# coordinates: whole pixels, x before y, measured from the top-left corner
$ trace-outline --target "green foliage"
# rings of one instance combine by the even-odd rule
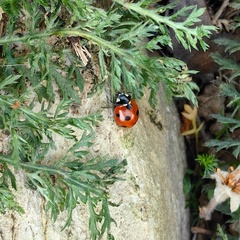
[[[212,53],[211,56],[214,60],[214,61],[220,65],[220,70],[232,70],[234,73],[229,77],[229,81],[231,81],[235,79],[235,78],[240,76],[240,67],[238,63],[232,58],[226,58],[222,57],[219,53]],[[225,40],[228,41],[230,40]]]
[[[225,38],[216,40],[216,43],[220,45],[225,46],[225,51],[230,54],[225,55],[229,57],[222,56],[217,53],[211,55],[215,62],[220,65],[220,70],[222,70],[227,77],[227,81],[225,83],[221,83],[220,88],[220,95],[226,98],[227,102],[226,109],[222,114],[213,114],[212,116],[221,124],[222,128],[217,135],[215,139],[212,139],[206,142],[204,145],[210,148],[214,147],[217,152],[224,149],[228,154],[233,156],[231,164],[237,167],[239,166],[240,143],[238,138],[235,137],[239,135],[237,132],[240,126],[239,118],[240,98],[240,94],[236,84],[239,79],[240,73],[240,65],[234,59],[231,54],[232,54],[240,50],[239,44],[236,40],[232,39],[227,39]],[[240,209],[232,213],[230,209],[229,199],[223,203],[219,204],[216,208],[216,210],[228,216],[228,223],[239,222],[240,216]],[[216,235],[212,239],[226,239],[237,240],[240,236],[234,236],[226,234],[224,230],[225,225],[222,226],[218,225]],[[239,8],[239,3],[231,3],[232,8]],[[235,21],[232,25],[233,28],[239,27],[239,24]],[[221,161],[221,164],[226,167],[226,164],[228,168],[228,162]],[[225,70],[230,70],[230,75],[228,71],[224,71]]]
[[[237,116],[237,113],[240,107],[240,94],[231,82],[227,84],[222,84],[220,90],[221,88],[221,95],[226,96],[224,97],[229,97],[230,100],[227,107],[231,107],[233,110],[230,116],[223,116],[219,114],[213,114],[213,117],[218,120],[217,121],[221,123],[223,127],[221,133],[220,131],[218,138],[220,139],[212,139],[205,143],[205,146],[210,147],[216,147],[216,150],[219,151],[223,149],[233,149],[232,153],[236,159],[238,158],[240,151],[240,142],[236,139],[234,139],[230,137],[231,133],[238,129],[240,126],[240,122]]]
[[[217,228],[215,236],[212,237],[213,240],[239,240],[239,236],[235,235],[236,236],[228,234],[226,232],[226,227],[224,226],[220,226],[220,224],[217,224]]]
[[[240,95],[236,88],[235,88],[234,84],[224,83],[223,82],[220,86],[220,95],[226,97],[230,97],[229,102],[227,105],[229,107],[234,107],[234,110],[232,115],[230,116],[234,116],[240,107]]]
[[[88,203],[90,215],[89,223],[92,239],[97,239],[97,237],[102,235],[106,230],[110,231],[110,225],[113,220],[110,216],[108,206],[108,201],[107,188],[117,180],[122,180],[116,176],[125,172],[123,169],[126,164],[126,160],[119,163],[117,159],[106,160],[106,158],[97,159],[91,159],[86,162],[80,161],[79,155],[86,155],[78,151],[71,152],[71,148],[64,158],[60,160],[62,166],[60,169],[58,164],[51,166],[32,165],[24,164],[23,167],[27,169],[35,168],[33,173],[28,173],[30,184],[35,187],[43,195],[47,202],[46,209],[50,211],[53,220],[55,221],[60,211],[66,210],[68,213],[68,218],[64,227],[67,227],[71,222],[72,212],[78,203],[81,202],[85,204]],[[78,156],[70,161],[68,157],[70,153]]]
[[[204,154],[202,155],[198,155],[196,160],[199,164],[202,168],[203,166],[203,176],[204,178],[209,177],[211,173],[213,173],[216,167],[218,166],[217,161],[214,155]]]
[[[1,196],[0,205],[0,213],[2,214],[6,213],[6,211],[7,209],[17,211],[19,213],[24,213],[24,211],[22,207],[16,202],[14,198],[15,198],[12,192],[7,185],[7,187],[4,187],[2,184],[0,187],[0,198]]]
[[[216,151],[219,151],[223,149],[228,149],[232,147],[233,147],[236,149],[232,151],[232,153],[236,159],[238,157],[240,150],[240,142],[236,140],[230,138],[228,139],[220,140],[214,139],[210,140],[204,144],[206,145],[204,146],[211,147],[216,147]]]
[[[196,43],[199,42],[204,51],[208,46],[202,39],[204,36],[209,37],[212,31],[216,28],[212,26],[194,26],[195,23],[201,21],[199,17],[202,15],[205,10],[203,9],[198,9],[193,6],[188,6],[183,8],[174,14],[168,17],[159,15],[159,13],[163,13],[167,8],[166,6],[160,6],[155,9],[147,9],[148,6],[141,4],[145,1],[140,1],[137,3],[126,3],[122,0],[114,0],[132,12],[133,11],[139,15],[136,16],[144,16],[156,23],[156,28],[159,29],[159,33],[164,34],[169,34],[169,33],[166,27],[172,28],[178,41],[183,45],[185,49],[191,49],[191,47],[197,49]],[[186,17],[184,21],[178,22],[174,21],[180,17]]]
[[[198,87],[193,83],[181,79],[183,62],[167,58],[154,58],[150,59],[144,54],[145,48],[150,51],[157,50],[165,46],[172,46],[170,37],[169,28],[173,30],[177,38],[186,49],[197,48],[198,42],[205,51],[208,45],[203,41],[203,37],[209,37],[211,31],[216,29],[211,26],[194,26],[195,23],[200,21],[200,17],[204,10],[189,6],[171,16],[161,16],[165,11],[173,7],[173,5],[159,7],[155,9],[150,9],[151,1],[140,1],[136,3],[126,3],[120,0],[116,0],[111,9],[107,12],[92,5],[90,1],[78,1],[78,5],[71,1],[59,1],[55,8],[53,2],[35,1],[31,4],[22,1],[27,14],[25,23],[25,33],[21,38],[13,35],[14,25],[9,22],[8,29],[9,36],[0,39],[0,44],[3,44],[7,63],[24,63],[26,60],[25,56],[13,59],[14,50],[8,47],[10,43],[20,42],[30,53],[30,59],[31,71],[29,72],[25,65],[15,67],[23,79],[27,79],[36,85],[45,80],[48,85],[42,85],[38,92],[40,100],[44,97],[53,101],[52,81],[56,82],[65,97],[76,98],[75,94],[72,90],[79,82],[72,79],[80,73],[77,68],[82,65],[81,59],[71,56],[71,67],[65,65],[63,60],[69,58],[69,52],[64,52],[54,46],[46,44],[50,37],[57,36],[61,39],[71,36],[80,37],[79,45],[90,48],[93,43],[98,47],[99,60],[102,82],[110,79],[113,95],[121,89],[131,93],[135,97],[139,98],[143,95],[143,91],[146,86],[151,89],[150,102],[153,107],[156,103],[156,94],[159,88],[159,82],[163,81],[167,87],[168,96],[186,97],[196,105],[197,102],[193,92]],[[68,74],[65,81],[57,76],[61,68]],[[12,16],[11,8],[4,6],[4,11]],[[40,32],[42,22],[44,22],[45,30]],[[179,17],[187,17],[183,22],[178,21]],[[72,23],[79,23],[76,27],[72,27]],[[52,14],[45,14],[44,8],[48,11]],[[62,16],[62,11],[66,9],[65,16]],[[64,92],[63,85],[69,88]],[[39,8],[39,4],[43,4],[43,8]],[[192,72],[185,71],[184,75]],[[149,37],[153,38],[148,42]]]
[[[216,43],[225,47],[225,51],[228,52],[229,52],[229,57],[224,57],[222,56],[218,53],[212,53],[211,56],[214,60],[216,63],[220,65],[220,70],[231,70],[234,72],[230,75],[229,80],[230,82],[236,78],[240,76],[240,66],[232,56],[231,58],[231,54],[235,53],[235,52],[240,50],[239,45],[239,41],[235,40],[236,39],[221,38],[214,41],[216,42]]]
[[[21,9],[19,1],[15,0],[1,0],[0,3],[0,5],[5,12],[10,12],[11,10],[11,14],[13,17],[19,14],[20,12],[20,7]]]
[[[7,164],[1,164],[1,168],[0,172],[1,176],[0,179],[0,213],[3,214],[5,213],[7,209],[14,210],[20,213],[24,213],[24,211],[22,207],[14,200],[14,196],[11,190],[10,191],[10,187],[15,190],[17,190],[16,181],[15,177],[11,170],[9,169]]]
[[[151,51],[158,50],[165,46],[172,47],[169,28],[173,30],[177,39],[186,49],[197,48],[197,42],[205,51],[207,46],[203,39],[209,35],[216,28],[209,26],[194,27],[194,23],[198,22],[203,10],[189,6],[171,16],[163,16],[164,12],[173,8],[174,4],[159,7],[155,9],[150,9],[151,0],[145,0],[134,3],[126,3],[120,0],[115,0],[108,11],[94,5],[92,0],[66,1],[67,0],[49,1],[44,0],[28,1],[0,0],[0,5],[4,11],[4,28],[0,43],[1,49],[0,94],[0,131],[9,139],[6,149],[0,154],[1,172],[0,193],[1,197],[0,209],[2,213],[9,209],[14,209],[22,213],[22,209],[14,200],[12,189],[17,189],[17,185],[13,170],[21,169],[25,171],[28,179],[29,186],[39,191],[46,201],[46,210],[50,211],[54,222],[61,211],[67,211],[68,218],[64,227],[70,225],[73,209],[81,202],[88,205],[90,214],[89,225],[92,239],[100,239],[107,230],[108,239],[114,239],[109,230],[112,220],[109,213],[108,186],[121,179],[120,177],[125,171],[126,160],[120,161],[101,156],[94,158],[89,155],[89,148],[93,143],[95,127],[102,118],[98,113],[79,118],[70,117],[68,111],[72,104],[80,103],[79,92],[83,91],[85,86],[84,71],[90,69],[93,75],[93,87],[88,92],[88,96],[105,86],[110,84],[112,96],[119,90],[130,92],[133,97],[142,98],[145,87],[151,90],[149,101],[153,107],[157,102],[157,93],[161,82],[165,83],[167,96],[184,97],[197,104],[193,91],[198,89],[195,83],[183,80],[193,71],[184,70],[186,65],[181,61],[169,57],[150,58],[145,54],[145,50]],[[45,162],[48,153],[57,149],[54,143],[54,135],[71,140],[72,145],[61,159],[54,159],[50,164]],[[52,108],[52,103],[56,101],[56,96],[60,97],[60,102],[56,108]],[[82,129],[82,136],[79,140],[74,129]],[[77,44],[79,56],[72,51]],[[98,64],[100,73],[93,71]],[[186,17],[185,21],[180,21],[178,17]],[[36,111],[36,105],[41,106]]]
[[[220,225],[218,223],[217,228],[217,238],[214,239],[217,239],[228,240],[228,238],[226,234],[224,232]]]
[[[14,89],[20,76],[17,75],[13,77],[11,76],[1,82],[0,89],[4,94],[0,96],[1,115],[0,118],[0,127],[10,140],[5,153],[0,155],[0,161],[2,164],[0,191],[1,198],[0,205],[0,209],[2,213],[9,209],[13,209],[23,213],[22,208],[14,201],[14,197],[9,187],[9,182],[12,188],[17,190],[17,184],[14,175],[8,166],[12,166],[16,169],[22,169],[26,172],[29,182],[29,186],[39,191],[46,201],[46,210],[50,210],[53,221],[57,219],[58,214],[62,211],[68,211],[68,217],[64,228],[70,225],[73,210],[79,202],[91,204],[91,207],[89,224],[93,240],[102,235],[105,231],[109,231],[112,220],[109,214],[108,203],[108,186],[121,179],[117,177],[124,173],[126,164],[125,160],[120,162],[116,159],[109,159],[106,157],[100,157],[94,158],[88,157],[89,152],[88,148],[93,145],[94,133],[93,127],[101,120],[100,114],[95,114],[80,118],[75,118],[68,116],[68,110],[72,102],[62,100],[53,112],[49,113],[49,107],[45,109],[43,104],[39,112],[33,110],[34,104],[28,100],[28,96],[34,96],[33,88],[29,88],[20,96]],[[67,151],[61,159],[56,159],[49,164],[44,163],[45,158],[50,149],[55,149],[54,139],[53,141],[54,134],[73,141],[73,145]],[[78,140],[73,128],[84,130],[81,139]],[[96,208],[101,211],[98,214]],[[97,233],[91,230],[97,229]]]
[[[198,216],[199,208],[197,196],[198,196],[198,192],[201,186],[202,182],[202,180],[200,179],[196,181],[195,180],[193,181],[195,174],[196,174],[195,171],[194,171],[190,169],[186,169],[186,170],[183,182],[183,189],[184,193],[187,197],[186,202],[186,207],[191,208],[193,216],[196,217]]]
[[[227,51],[231,54],[239,50],[240,50],[239,41],[238,41],[234,39],[222,38],[218,38],[220,39],[216,39],[215,42],[216,43],[220,45],[225,46],[225,51]],[[216,60],[218,60],[217,58]]]
[[[235,14],[237,15],[234,15],[233,19],[230,23],[230,27],[229,25],[230,30],[236,31],[235,30],[240,27],[240,19],[239,14]],[[229,3],[229,7],[230,7],[236,11],[237,12],[238,12],[240,8],[240,4],[239,0],[237,0]]]
[[[227,222],[230,223],[237,221],[239,221],[240,217],[240,208],[236,211],[232,213],[230,209],[230,203],[229,199],[227,200],[223,203],[218,205],[216,209],[218,211],[228,216],[229,218]]]
[[[219,134],[216,139],[211,140],[205,143],[205,146],[212,147],[216,147],[217,151],[224,149],[233,149],[232,153],[237,160],[240,152],[240,142],[237,140],[230,137],[231,133],[238,129],[240,126],[240,122],[237,115],[240,107],[240,93],[236,88],[234,84],[234,80],[240,76],[240,65],[232,58],[227,58],[215,53],[211,55],[216,62],[220,65],[220,70],[231,70],[232,74],[229,77],[229,83],[222,83],[220,86],[220,95],[229,98],[229,102],[227,107],[230,108],[232,113],[226,116],[218,114],[214,114],[213,117],[219,122],[223,125],[222,131]],[[240,50],[238,42],[236,40],[223,38],[216,40],[217,44],[225,46],[225,50],[231,55],[233,53]]]
[[[192,189],[191,176],[193,173],[193,171],[189,169],[187,169],[184,177],[183,184],[183,190],[185,195],[186,193],[186,195],[190,193]]]

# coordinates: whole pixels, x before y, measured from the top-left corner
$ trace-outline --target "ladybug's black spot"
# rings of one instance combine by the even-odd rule
[[[136,114],[138,117],[139,113],[139,110],[137,110]]]
[[[127,121],[131,120],[131,117],[130,116],[126,116],[125,119],[125,121]]]
[[[119,112],[118,114],[117,112],[116,117],[118,117],[119,119],[120,115]]]

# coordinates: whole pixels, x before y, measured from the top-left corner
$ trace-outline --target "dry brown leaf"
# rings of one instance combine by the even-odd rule
[[[18,101],[16,102],[10,106],[11,108],[16,109],[21,108],[21,103]]]

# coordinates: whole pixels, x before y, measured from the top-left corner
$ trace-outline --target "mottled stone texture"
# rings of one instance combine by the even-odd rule
[[[80,114],[85,115],[90,112],[101,111],[104,119],[96,129],[96,138],[92,151],[92,155],[107,155],[121,159],[126,158],[128,162],[127,171],[125,175],[125,181],[115,183],[110,190],[111,201],[120,206],[110,208],[112,217],[117,221],[117,226],[113,224],[111,230],[116,240],[189,240],[189,219],[188,212],[185,208],[185,201],[183,193],[183,178],[185,166],[185,151],[182,137],[180,136],[178,115],[173,104],[166,102],[163,89],[159,94],[159,103],[156,110],[152,111],[147,101],[147,94],[142,100],[137,101],[140,111],[140,117],[138,122],[133,128],[127,129],[117,127],[113,119],[112,108],[104,108],[112,105],[107,94],[103,93],[90,98],[83,99],[80,108]],[[44,201],[37,192],[26,187],[25,176],[23,172],[18,172],[18,186],[17,199],[24,208],[26,213],[22,215],[13,212],[9,212],[0,218],[0,240],[7,240],[11,239],[18,240],[89,240],[88,223],[88,215],[87,208],[81,204],[73,213],[73,221],[71,227],[61,232],[61,228],[66,220],[66,214],[62,213],[54,224],[49,217],[49,214],[44,211]],[[57,153],[51,152],[48,157],[48,161],[61,155],[67,149],[68,141],[56,137],[56,142],[59,147]]]

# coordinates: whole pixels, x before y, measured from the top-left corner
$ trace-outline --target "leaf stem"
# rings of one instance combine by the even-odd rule
[[[56,168],[52,166],[48,166],[40,164],[31,163],[27,162],[20,162],[19,165],[23,168],[32,171],[46,171],[50,174],[58,174],[63,175],[69,173],[66,171],[61,169],[60,171],[59,168]],[[14,165],[14,159],[9,158],[2,156],[0,156],[0,162],[3,162],[12,165]]]
[[[171,18],[168,17],[159,15],[153,10],[141,8],[138,4],[134,3],[125,3],[121,0],[114,0],[114,2],[116,2],[121,5],[130,10],[132,10],[140,14],[141,15],[146,16],[152,19],[157,23],[163,23],[167,25],[174,30],[176,29],[179,30],[183,31],[188,32],[190,29],[184,26],[182,22],[175,22],[169,19]],[[196,35],[196,29],[195,27],[191,29],[191,33],[192,35]]]
[[[98,189],[86,182],[75,179],[77,178],[72,177],[72,172],[57,168],[58,167],[51,166],[47,166],[45,165],[28,162],[20,162],[19,165],[22,169],[24,169],[28,171],[39,172],[43,172],[54,175],[60,175],[69,183],[76,186],[85,191],[86,190],[87,190],[95,194],[101,196],[103,193],[104,195],[104,190],[99,187]],[[0,156],[0,162],[2,162],[14,166],[14,159],[3,157],[5,156]]]
[[[108,48],[112,50],[116,53],[125,57],[129,58],[130,56],[126,51],[113,45],[112,43],[101,38],[93,34],[77,29],[79,28],[75,28],[69,29],[70,28],[60,29],[55,29],[48,31],[31,34],[26,34],[25,36],[21,37],[10,37],[0,38],[0,45],[13,43],[16,42],[23,42],[31,40],[38,39],[47,38],[53,35],[64,36],[64,37],[71,36],[79,36],[87,39],[96,43],[101,46]]]

